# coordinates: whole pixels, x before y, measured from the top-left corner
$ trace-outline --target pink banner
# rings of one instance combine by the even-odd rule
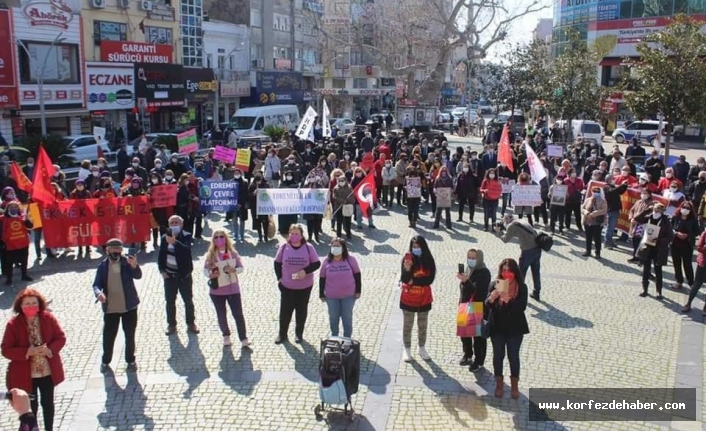
[[[214,159],[222,161],[226,163],[230,163],[230,164],[234,163],[236,156],[237,150],[233,149],[222,146],[215,146]]]

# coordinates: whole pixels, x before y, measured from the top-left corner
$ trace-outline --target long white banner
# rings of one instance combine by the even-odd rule
[[[315,110],[310,106],[309,106],[302,119],[295,133],[298,138],[302,140],[306,140],[310,138],[309,137],[310,132],[313,128],[317,114]]]
[[[315,214],[324,214],[329,200],[329,189],[299,189],[282,188],[278,189],[258,189],[257,202],[257,215]]]

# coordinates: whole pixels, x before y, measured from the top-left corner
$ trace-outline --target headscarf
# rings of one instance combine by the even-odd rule
[[[467,267],[466,274],[469,278],[471,276],[474,271],[487,268],[484,262],[484,255],[481,249],[472,249],[476,254],[476,264],[474,268],[471,268]]]

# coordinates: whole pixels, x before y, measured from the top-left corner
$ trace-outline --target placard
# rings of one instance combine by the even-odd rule
[[[641,190],[637,188],[629,188],[626,192],[620,195],[621,201],[621,207],[616,229],[629,235],[631,225],[629,218],[629,211],[635,203],[641,199]],[[664,204],[662,205],[668,206],[669,200],[657,194],[652,194],[652,201]],[[595,181],[590,181],[585,189],[590,190],[594,187],[605,188],[606,184],[605,182]]]
[[[512,180],[508,178],[500,178],[499,180],[501,184],[502,192],[504,194],[511,194],[513,189],[516,184],[516,180]]]
[[[562,145],[547,145],[547,156],[549,157],[553,157],[562,158],[564,154],[564,149]]]
[[[31,221],[33,225],[32,229],[38,229],[42,228],[42,221],[40,212],[39,207],[37,203],[31,203],[28,205],[23,203],[21,206],[22,211],[26,214],[27,218]]]
[[[452,199],[452,188],[448,187],[444,187],[442,188],[435,188],[434,191],[436,198],[437,208],[450,208]]]
[[[541,185],[516,185],[512,191],[512,201],[513,207],[524,206],[533,207],[542,204],[541,193]]]
[[[318,189],[297,189],[283,188],[281,189],[258,189],[257,200],[257,215],[264,215],[312,214],[319,214],[323,215],[326,211],[330,191],[328,188]]]
[[[411,177],[406,179],[406,183],[405,187],[407,192],[407,198],[421,198],[422,194],[421,185],[421,178],[417,177]]]
[[[235,163],[235,168],[240,170],[245,173],[249,172],[252,152],[250,149],[242,148],[237,150],[236,154]]]
[[[192,129],[185,132],[183,132],[177,135],[178,149],[180,154],[189,154],[198,150],[199,146],[197,139],[196,133],[196,129]]]
[[[553,185],[552,192],[551,200],[550,204],[558,206],[565,206],[568,192],[568,185]]]
[[[97,143],[101,143],[105,141],[106,129],[107,128],[101,127],[93,127],[93,135]]]
[[[176,206],[178,184],[168,184],[166,185],[162,185],[152,186],[150,189],[150,208],[159,208],[172,207]]]
[[[212,157],[216,160],[219,160],[229,164],[232,164],[235,160],[237,152],[235,149],[233,149],[219,145],[215,147],[214,156]]]
[[[660,231],[661,230],[659,225],[656,225],[648,223],[644,225],[644,231],[643,242],[648,245],[652,246],[656,246]]]
[[[217,211],[227,212],[228,211],[233,211],[238,203],[238,197],[239,183],[234,181],[202,181],[199,185],[199,189],[200,207],[202,212]]]

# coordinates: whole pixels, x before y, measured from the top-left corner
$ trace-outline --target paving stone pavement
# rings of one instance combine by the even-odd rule
[[[318,402],[317,387],[318,343],[329,331],[325,304],[312,297],[304,344],[277,346],[272,343],[277,332],[278,296],[272,265],[277,241],[254,247],[252,238],[237,248],[244,257],[243,302],[249,338],[254,342],[252,350],[223,347],[207,285],[200,271],[208,241],[197,241],[193,251],[197,257],[194,289],[199,336],[186,334],[182,304],[178,304],[179,334],[171,337],[164,336],[165,318],[162,283],[151,247],[139,256],[144,275],[138,286],[141,298],[137,336],[138,373],[125,373],[122,335],[118,336],[112,375],[101,376],[98,368],[101,351],[102,314],[90,291],[99,255],[94,252],[90,259],[76,259],[73,254],[32,267],[29,272],[37,277],[34,285],[52,300],[51,306],[69,337],[62,354],[67,380],[56,389],[56,430],[105,430],[427,430],[702,430],[706,412],[699,406],[696,423],[571,422],[528,422],[528,389],[532,387],[696,387],[700,406],[704,397],[704,335],[700,295],[693,313],[683,318],[678,312],[686,293],[667,289],[662,304],[651,298],[639,298],[639,268],[626,264],[625,247],[604,253],[604,261],[580,257],[582,238],[575,236],[557,237],[554,249],[542,259],[543,282],[542,303],[531,301],[527,311],[531,332],[522,344],[521,400],[493,398],[490,348],[485,370],[474,375],[458,365],[462,346],[455,335],[455,314],[459,294],[454,272],[470,247],[482,248],[492,271],[503,257],[519,257],[518,244],[503,244],[495,235],[478,230],[478,224],[454,223],[455,231],[432,230],[427,206],[422,212],[423,219],[417,232],[427,237],[438,266],[427,348],[433,361],[401,362],[401,313],[398,307],[398,280],[400,260],[415,232],[407,227],[405,214],[397,207],[375,216],[376,230],[355,231],[350,250],[362,263],[363,293],[354,310],[354,337],[362,341],[361,390],[352,400],[358,416],[351,424],[334,412],[317,422],[313,410]],[[0,314],[9,318],[11,300],[23,284],[0,292]],[[0,412],[0,429],[16,429],[16,417],[7,407]],[[219,216],[211,214],[205,234],[223,224]],[[671,268],[665,270],[665,285],[673,280]],[[328,245],[319,245],[320,257],[327,253]]]

